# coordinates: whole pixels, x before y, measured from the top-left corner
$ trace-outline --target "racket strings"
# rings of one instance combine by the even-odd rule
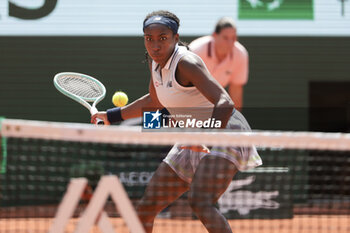
[[[103,95],[103,89],[97,83],[92,80],[83,77],[77,76],[61,76],[57,81],[60,86],[67,91],[83,98],[97,98]]]

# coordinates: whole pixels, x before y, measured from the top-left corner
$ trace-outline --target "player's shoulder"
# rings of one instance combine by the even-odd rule
[[[185,68],[186,69],[195,69],[195,67],[202,67],[204,63],[203,62],[201,58],[196,54],[190,51],[187,52],[187,53],[182,56],[178,63],[178,67],[181,69]]]
[[[182,77],[179,79],[186,80],[186,82],[191,82],[204,72],[205,68],[204,62],[195,54],[191,53],[186,54],[188,55],[182,57],[179,61],[177,65],[176,75],[179,75],[176,77]]]
[[[201,59],[198,55],[190,51],[188,51],[184,56],[183,55],[179,61],[179,63],[185,63],[195,65],[199,63],[201,63],[202,60]]]

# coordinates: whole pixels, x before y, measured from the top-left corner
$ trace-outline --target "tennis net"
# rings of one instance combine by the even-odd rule
[[[263,165],[257,168],[237,173],[225,192],[217,202],[215,207],[228,219],[232,232],[350,232],[350,135],[338,133],[286,132],[267,131],[245,132],[216,132],[212,131],[168,132],[157,131],[143,132],[139,126],[97,126],[85,124],[33,121],[6,119],[2,121],[1,133],[2,142],[0,185],[0,232],[49,232],[53,225],[55,216],[71,181],[84,176],[87,180],[87,185],[79,197],[80,201],[64,227],[64,232],[74,232],[102,177],[116,175],[123,186],[129,199],[136,207],[153,174],[174,143],[190,145],[204,144],[208,146],[246,146],[255,145],[263,161]],[[188,202],[188,193],[184,193],[174,202],[158,214],[154,226],[153,232],[207,232],[194,212]],[[116,207],[114,198],[107,198],[101,213],[108,215],[108,220],[115,232],[129,232],[127,222],[123,216],[123,209]],[[96,221],[89,232],[104,232],[101,226]],[[163,195],[172,195],[170,191]]]

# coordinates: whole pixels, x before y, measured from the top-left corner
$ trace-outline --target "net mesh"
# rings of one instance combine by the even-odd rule
[[[104,92],[100,85],[97,84],[96,81],[86,78],[87,77],[71,74],[67,75],[62,75],[58,76],[56,80],[58,85],[65,90],[80,97],[89,99],[96,98],[100,97]]]
[[[214,132],[143,132],[139,127],[122,127],[118,126],[98,127],[93,125],[12,120],[3,120],[1,133],[6,138],[7,154],[6,172],[0,175],[0,232],[48,232],[68,184],[71,179],[77,177],[87,177],[88,184],[72,217],[65,228],[65,232],[73,232],[102,175],[114,174],[118,176],[134,206],[138,206],[148,183],[159,165],[170,149],[173,143],[183,139],[188,144],[197,145],[199,141],[212,145],[218,144],[227,145],[237,144],[243,146],[255,144],[263,161],[263,165],[254,169],[237,173],[215,205],[219,212],[227,218],[233,232],[350,232],[350,176],[349,135],[345,134],[302,133],[282,132],[224,133]],[[194,210],[196,207],[190,201],[190,194],[186,191],[174,202],[160,212],[155,220],[153,232],[207,232]],[[127,226],[113,200],[108,199],[104,208],[116,232],[129,232]],[[160,202],[173,195],[176,190],[172,185],[172,176],[168,180],[157,183],[166,191],[155,194]],[[103,232],[96,223],[90,232]],[[217,224],[212,227],[219,230],[222,225]]]

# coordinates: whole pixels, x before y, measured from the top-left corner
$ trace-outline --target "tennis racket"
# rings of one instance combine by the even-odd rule
[[[79,73],[69,72],[63,72],[55,75],[54,80],[54,85],[61,93],[74,100],[81,104],[89,110],[92,115],[98,112],[96,105],[104,98],[106,94],[106,90],[103,84],[99,81],[91,76]],[[97,118],[96,124],[104,124],[103,120]],[[92,105],[87,102],[93,102]]]

